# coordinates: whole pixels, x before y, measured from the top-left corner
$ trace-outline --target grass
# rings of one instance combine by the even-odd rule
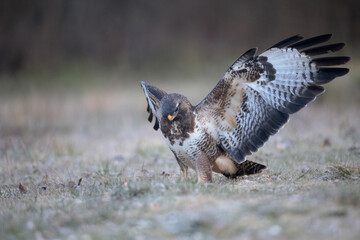
[[[85,90],[68,92],[51,88],[47,93],[42,90],[22,91],[0,96],[0,239],[221,239],[360,239],[360,128],[359,124],[360,112],[358,106],[324,99],[293,116],[287,126],[271,139],[260,151],[248,159],[267,164],[268,169],[261,174],[230,180],[214,173],[214,184],[200,186],[196,181],[196,174],[192,171],[188,180],[184,179],[174,158],[160,136],[146,120],[145,99],[138,85],[126,89],[120,84]],[[208,89],[200,93],[189,89],[191,100],[200,100]],[[177,82],[165,84],[170,89],[177,89]],[[194,89],[201,89],[201,82],[194,85]]]

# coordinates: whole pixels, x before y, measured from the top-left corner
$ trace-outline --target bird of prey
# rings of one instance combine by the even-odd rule
[[[338,51],[344,47],[344,43],[327,44],[319,46],[315,46],[331,39],[331,33],[306,39],[298,35],[286,39],[274,45],[259,55],[256,55],[257,48],[252,48],[239,57],[228,69],[212,91],[198,105],[193,106],[185,96],[175,93],[168,94],[164,91],[145,82],[141,82],[148,104],[149,121],[155,120],[154,130],[160,129],[165,140],[175,157],[186,178],[188,173],[188,168],[192,168],[197,172],[198,182],[205,183],[212,182],[212,171],[220,173],[229,178],[252,174],[261,172],[266,166],[245,159],[246,156],[255,152],[288,121],[290,114],[296,113],[324,91],[322,85],[348,73],[349,69],[331,66],[344,64],[351,59],[345,56],[319,57],[317,56]]]

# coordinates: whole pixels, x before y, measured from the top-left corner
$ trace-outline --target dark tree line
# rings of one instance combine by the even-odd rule
[[[213,0],[185,1],[150,1],[144,0],[130,1],[108,0],[2,0],[0,4],[0,73],[15,73],[24,69],[49,67],[69,61],[87,61],[100,65],[112,63],[124,63],[134,66],[148,62],[156,58],[162,58],[166,60],[187,59],[194,55],[205,59],[211,55],[229,52],[253,46],[265,47],[281,38],[300,33],[307,36],[331,32],[335,34],[335,39],[345,41],[353,54],[359,54],[360,30],[360,0],[327,0],[307,1],[301,0],[291,1],[285,0],[263,1],[258,0],[248,1],[219,1]]]

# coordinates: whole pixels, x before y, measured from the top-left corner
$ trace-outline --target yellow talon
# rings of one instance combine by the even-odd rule
[[[171,120],[173,119],[173,116],[172,115],[168,115],[168,119]]]

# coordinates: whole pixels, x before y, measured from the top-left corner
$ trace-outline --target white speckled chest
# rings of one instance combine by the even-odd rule
[[[196,169],[196,156],[198,156],[198,150],[199,152],[198,146],[199,140],[200,142],[202,138],[201,134],[203,133],[200,131],[196,131],[200,128],[194,128],[196,129],[194,132],[189,134],[189,137],[183,140],[179,139],[175,140],[173,144],[168,139],[163,136],[165,141],[169,147],[174,153],[181,162],[187,166],[193,169]]]

